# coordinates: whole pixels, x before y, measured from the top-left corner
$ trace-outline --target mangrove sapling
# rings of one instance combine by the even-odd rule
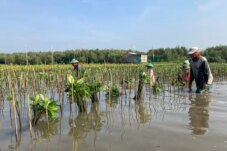
[[[57,102],[52,99],[45,98],[43,94],[37,94],[35,98],[31,98],[32,102],[31,107],[33,112],[33,116],[32,123],[34,125],[36,125],[39,119],[44,115],[48,116],[49,117],[51,118],[49,119],[54,119],[55,117],[55,115],[59,110],[57,106]]]
[[[152,86],[153,93],[156,94],[161,93],[163,89],[163,87],[161,83],[157,81],[158,82],[155,82]]]
[[[93,104],[95,102],[98,103],[98,98],[97,93],[101,91],[102,85],[100,82],[93,80],[88,84],[90,90],[91,96],[91,100]]]
[[[136,100],[140,100],[141,98],[142,93],[143,89],[145,83],[147,83],[148,76],[147,75],[145,72],[141,72],[143,73],[140,73],[139,77],[139,81],[138,88],[137,92],[134,98]]]
[[[113,84],[111,88],[107,88],[109,89],[106,94],[106,95],[113,96],[119,96],[120,94],[120,92],[118,86],[115,84]]]
[[[87,83],[86,84],[83,78],[82,78],[78,80],[75,80],[73,76],[69,76],[68,78],[68,82],[67,86],[68,94],[70,97],[71,98],[72,96],[75,102],[76,102],[79,109],[79,112],[87,112],[87,106],[86,101],[89,97],[90,99],[91,93],[89,87]]]

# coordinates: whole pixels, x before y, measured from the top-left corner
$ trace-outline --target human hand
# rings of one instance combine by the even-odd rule
[[[206,89],[206,84],[204,82],[203,87],[203,89]]]

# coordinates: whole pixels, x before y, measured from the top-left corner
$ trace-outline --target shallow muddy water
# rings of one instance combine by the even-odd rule
[[[13,121],[10,117],[10,107],[7,101],[1,102],[0,115],[0,151],[14,150],[27,151],[25,150],[40,151],[48,150],[65,151],[76,150],[85,151],[115,151],[119,150],[126,151],[139,151],[137,150],[147,151],[223,151],[227,150],[227,132],[226,128],[227,122],[227,82],[213,83],[212,93],[206,94],[201,94],[189,93],[185,90],[171,94],[166,91],[156,96],[152,95],[146,91],[144,93],[144,100],[137,104],[133,99],[133,94],[129,95],[129,90],[125,94],[117,98],[108,98],[104,93],[100,93],[99,98],[100,104],[94,105],[88,102],[89,109],[87,114],[78,113],[76,105],[74,114],[70,116],[69,108],[69,104],[66,97],[65,101],[63,114],[58,113],[58,118],[50,122],[43,119],[39,121],[38,125],[32,128],[32,136],[30,135],[28,119],[26,110],[21,113],[22,121],[22,129],[18,130],[17,143]]]

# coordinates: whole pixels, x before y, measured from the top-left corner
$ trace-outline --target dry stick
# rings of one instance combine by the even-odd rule
[[[18,103],[16,107],[18,108],[16,108],[17,110],[18,115],[20,126],[20,130],[22,128],[21,115],[23,115],[24,111],[23,113],[23,109],[22,94],[22,88],[20,87],[21,85],[21,80],[19,79],[18,81],[16,77],[16,84],[14,84],[14,89],[18,91],[17,92],[19,95],[19,102],[16,103]],[[19,105],[20,102],[20,107]]]
[[[59,128],[60,134],[58,140],[58,149],[60,149],[61,144],[62,140],[61,142],[62,130],[62,119],[63,115],[62,111],[63,113],[62,108],[63,105],[61,103],[62,97],[62,93],[61,89],[62,91],[60,79],[61,73],[58,78],[57,76],[57,82],[58,80],[57,84],[59,96],[60,111],[60,121]]]
[[[16,110],[15,110],[18,116],[19,123],[20,129],[20,133],[22,129],[22,122],[21,117],[21,113],[18,101],[15,101],[15,105]],[[14,95],[16,90],[15,89],[16,89],[16,85],[14,84]],[[15,98],[13,99],[15,100]],[[16,98],[16,95],[15,96]],[[22,105],[21,104],[21,106],[22,106]]]
[[[121,117],[122,131],[123,131],[121,135],[121,136],[122,141],[125,134],[125,121],[124,108],[122,108],[121,111]]]
[[[59,93],[60,93],[59,97],[59,101],[61,113],[59,114],[61,114],[60,117],[59,131],[60,131],[59,139],[58,144],[58,148],[60,149],[61,144],[62,140],[61,142],[62,130],[62,125],[63,111],[63,104],[61,104],[61,99],[63,99],[63,96],[64,92],[62,95],[61,89],[61,87]]]
[[[93,140],[94,150],[96,151],[96,144],[97,136],[97,132],[98,131],[94,130],[94,142]],[[97,122],[95,122],[95,129],[97,126]],[[94,115],[97,116],[97,115],[98,114]],[[95,119],[96,121],[96,116]],[[97,112],[97,111],[96,110],[96,112]]]
[[[49,134],[49,125],[48,112],[48,104],[46,107],[46,115],[47,123],[48,133],[48,137],[50,141]]]
[[[14,119],[15,129],[16,143],[18,142],[18,137],[17,124],[16,113],[16,109],[15,105],[16,107],[14,95],[14,91],[12,91],[13,100],[12,98],[13,104],[13,109]]]
[[[109,74],[110,82],[109,95],[109,104],[111,99],[110,98],[110,96],[112,92],[111,93],[112,85],[112,75],[111,70],[109,70]]]
[[[51,96],[53,99],[54,95],[54,78],[52,76],[53,79],[50,78],[50,83],[49,87],[51,91]]]
[[[141,102],[137,102],[136,101],[135,106],[136,120],[138,125],[138,128],[140,124],[138,110],[138,103],[139,103]]]
[[[23,101],[22,101],[22,97],[23,97],[22,95],[23,95],[23,82],[22,79],[23,79],[23,73],[21,73],[21,76],[19,80],[19,85],[18,85],[18,88],[21,92],[20,91],[21,113],[24,114],[22,113],[23,112]],[[25,107],[25,103],[24,103],[24,107]],[[24,101],[24,102],[26,102]],[[20,86],[20,87],[19,86]]]
[[[24,77],[26,77],[24,81],[24,87],[25,91],[29,90],[27,86],[28,84],[27,85],[28,81],[28,74],[27,72],[27,76]],[[28,91],[28,93],[29,93],[29,92]]]
[[[109,90],[109,94],[108,99],[108,103],[106,103],[106,112],[107,124],[107,128],[109,135],[111,133],[110,124],[110,119],[109,115],[110,109],[109,111],[110,100],[111,102],[110,97],[110,87]],[[108,73],[107,76],[108,74],[108,79],[109,81],[107,82],[109,85],[110,78],[109,80],[110,76],[110,69],[109,69]]]
[[[162,73],[162,75],[163,87],[163,96],[165,96],[165,92],[166,86],[165,79],[163,75]]]
[[[129,115],[129,124],[131,127],[131,98],[129,96],[129,107],[128,111]]]
[[[24,104],[24,108],[26,105],[26,97],[27,91],[25,89],[23,97],[24,102],[23,100]]]
[[[74,104],[73,106],[74,102],[74,96],[73,83],[72,85],[72,99],[70,103],[70,107],[72,114],[71,112],[72,119],[72,123],[73,125],[72,126],[74,127]],[[77,99],[77,101],[78,101],[78,100]],[[73,129],[74,129],[75,128],[73,128]]]
[[[175,99],[175,90],[176,92],[175,88],[176,86],[174,84],[173,89],[173,93]]]
[[[123,72],[123,76],[122,81],[123,81],[122,86],[122,93],[124,91],[125,96],[126,95],[126,91],[125,80],[125,72]]]
[[[62,95],[60,96],[62,96],[61,101],[62,99],[61,104],[61,115],[63,118],[64,105],[64,91],[62,91]],[[63,88],[62,87],[62,89],[63,89]]]
[[[132,78],[131,80],[128,74],[127,73],[128,85],[128,89],[129,93],[128,94],[130,99],[131,90],[132,80]]]
[[[13,119],[12,118],[12,104],[10,104],[10,128],[12,128]]]
[[[38,86],[38,90],[41,91],[42,79],[42,75],[39,76]]]
[[[60,83],[59,80],[60,82],[59,77],[57,74],[56,81],[57,79],[56,83],[57,91],[59,100],[59,104],[60,104],[61,96],[61,92],[60,94],[61,89],[59,83]]]
[[[170,97],[172,94],[172,92],[171,89],[172,91],[170,81],[169,79],[169,83],[170,93]]]
[[[47,123],[48,133],[48,137],[50,141],[49,134],[49,125],[48,112],[48,106],[49,105],[45,106],[46,110],[46,117]],[[46,98],[47,100],[47,95],[44,90],[44,100],[44,102]],[[46,84],[45,86],[44,84],[44,89],[45,89]]]
[[[45,106],[46,110],[46,117],[47,123],[48,133],[49,133],[49,127],[48,114],[48,106],[49,105]],[[44,101],[43,99],[44,102],[46,98],[47,100],[47,96],[45,92],[45,84],[43,88],[44,89],[43,93],[44,97]],[[35,78],[36,76],[35,72],[33,69],[34,72],[33,73]],[[49,138],[49,134],[48,134],[48,138]]]
[[[35,96],[35,92],[34,83],[34,78],[32,81],[32,88],[33,96]]]
[[[12,92],[11,89],[11,83],[10,72],[7,77],[8,83],[8,92],[11,93]],[[13,124],[11,123],[13,123],[12,114],[12,103],[10,103],[10,126],[11,128]],[[8,95],[10,95],[9,93]]]
[[[28,99],[27,97],[28,101],[28,116],[29,120],[30,132],[30,139],[32,142],[32,125],[31,120],[30,107],[30,102],[29,93],[28,95]]]
[[[73,145],[73,150],[78,150],[78,147],[77,142],[74,141],[77,140],[73,138],[74,136],[74,104],[72,108],[72,105],[74,101],[73,84],[72,85],[72,100],[70,102],[70,116],[72,116],[72,123],[70,123],[71,125],[70,126],[72,127],[72,131]]]
[[[136,94],[137,96],[137,92],[138,82],[137,77],[136,76],[134,83],[134,91],[135,99],[137,102],[137,97]]]

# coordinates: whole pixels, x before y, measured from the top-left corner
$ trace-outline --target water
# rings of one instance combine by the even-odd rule
[[[10,117],[10,109],[9,102],[1,102],[0,119],[0,151],[16,150],[27,151],[25,150],[40,151],[48,150],[67,151],[69,150],[78,151],[76,150],[85,151],[89,150],[94,151],[114,151],[118,150],[131,151],[136,151],[140,150],[147,151],[213,151],[223,151],[227,150],[227,132],[226,128],[227,122],[227,83],[215,83],[212,89],[212,93],[206,94],[201,94],[197,95],[193,93],[189,94],[186,90],[179,93],[171,94],[166,91],[160,95],[155,96],[145,91],[143,102],[137,103],[132,99],[134,94],[129,95],[129,91],[125,91],[127,95],[123,95],[117,98],[108,99],[104,93],[100,93],[100,102],[96,107],[88,102],[88,114],[79,113],[75,104],[75,109],[74,118],[70,118],[69,107],[69,103],[65,97],[64,111],[63,115],[59,114],[57,119],[48,123],[45,118],[40,121],[37,126],[33,127],[32,134],[32,138],[30,137],[29,124],[27,118],[27,111],[21,112],[22,120],[22,128],[21,133],[18,129],[18,142],[15,141],[15,131],[13,121]]]

